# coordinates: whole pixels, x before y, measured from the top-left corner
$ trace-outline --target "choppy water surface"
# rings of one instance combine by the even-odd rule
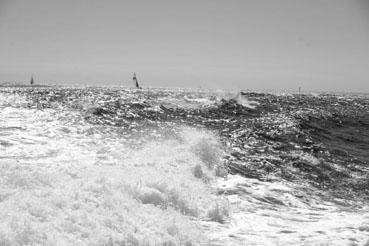
[[[20,88],[0,88],[0,245],[364,245],[368,243],[369,225],[368,197],[369,193],[369,100],[366,96],[352,95],[306,95],[243,93],[235,97],[229,93],[163,89],[137,90],[117,88]]]

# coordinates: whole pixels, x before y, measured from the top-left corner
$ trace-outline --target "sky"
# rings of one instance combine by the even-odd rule
[[[275,90],[279,91],[288,90],[325,91],[369,92],[369,0],[252,0],[145,0],[126,1],[76,0],[0,0],[0,82],[29,82],[32,73],[36,83],[92,85],[114,85],[133,86],[132,75],[135,71],[143,87],[194,87],[228,89]]]

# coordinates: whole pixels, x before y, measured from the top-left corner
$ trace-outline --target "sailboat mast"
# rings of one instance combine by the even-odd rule
[[[133,82],[134,82],[137,89],[138,89],[142,88],[140,87],[136,76],[136,73],[134,73],[133,76]]]

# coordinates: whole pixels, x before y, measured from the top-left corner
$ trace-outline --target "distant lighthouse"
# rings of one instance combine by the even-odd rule
[[[34,84],[34,80],[33,75],[31,76],[30,85],[33,85]]]
[[[139,85],[136,75],[136,73],[134,73],[133,76],[133,82],[134,82],[137,89],[141,89],[141,87]]]

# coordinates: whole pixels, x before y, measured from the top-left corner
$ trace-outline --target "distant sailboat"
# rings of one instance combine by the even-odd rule
[[[133,76],[133,82],[134,82],[137,89],[141,89],[141,87],[139,85],[136,75],[136,73],[134,73]]]
[[[31,76],[30,85],[33,85],[34,84],[34,80],[33,76]]]

